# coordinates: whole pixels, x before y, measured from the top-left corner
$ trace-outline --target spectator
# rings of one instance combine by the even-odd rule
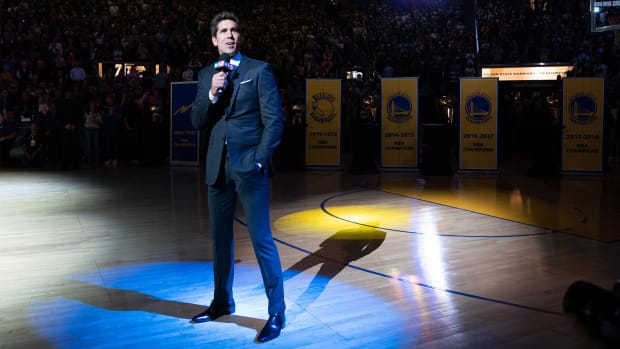
[[[84,129],[85,151],[85,160],[88,165],[100,165],[100,129],[103,122],[102,114],[96,99],[92,99],[89,101],[88,108],[84,114]]]
[[[106,167],[115,168],[118,166],[118,161],[120,157],[124,122],[122,118],[122,113],[121,106],[116,99],[114,92],[108,92],[105,96],[103,108],[103,133],[106,150],[106,155],[107,159],[104,164]]]
[[[186,66],[184,71],[182,73],[182,80],[185,81],[193,81],[194,79],[194,71],[191,66]]]
[[[83,67],[82,67],[79,59],[75,58],[72,61],[72,66],[69,72],[69,80],[81,86],[81,85],[86,79],[86,72]]]
[[[163,132],[166,130],[164,121],[162,100],[158,90],[146,91],[141,103],[142,105],[142,122],[140,126],[140,140],[141,152],[140,163],[146,165],[151,165],[158,164],[163,158],[164,148],[166,145],[166,136]]]
[[[34,121],[30,123],[30,128],[28,133],[24,135],[22,144],[23,154],[22,163],[24,167],[37,167],[45,165],[47,156],[46,151],[47,147],[46,140],[42,133],[39,130],[38,124]]]
[[[12,72],[9,64],[5,64],[4,63],[2,72],[0,74],[0,85],[4,88],[10,86],[11,84],[15,79],[14,73]]]
[[[10,156],[10,152],[13,147],[17,134],[15,126],[8,120],[6,118],[4,113],[0,110],[0,167],[5,167],[9,165]]]
[[[15,73],[15,76],[19,84],[19,86],[22,90],[24,88],[31,83],[33,75],[32,76],[32,71],[31,69],[29,60],[25,59],[22,59],[18,68]]]
[[[64,169],[77,169],[80,167],[82,154],[81,133],[81,127],[83,124],[83,116],[84,114],[82,102],[71,89],[66,89],[62,98],[57,101],[56,106],[56,115],[60,128],[60,156],[61,164]]]

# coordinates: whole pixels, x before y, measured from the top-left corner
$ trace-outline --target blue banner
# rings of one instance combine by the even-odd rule
[[[199,130],[194,129],[191,122],[191,110],[193,102],[196,96],[196,82],[173,82],[171,85],[170,100],[171,109],[170,128],[171,132],[170,147],[170,165],[199,165]]]

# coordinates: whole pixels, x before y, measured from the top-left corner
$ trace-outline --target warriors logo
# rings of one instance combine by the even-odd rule
[[[596,119],[597,106],[596,102],[593,97],[589,95],[582,94],[571,97],[568,110],[570,116],[570,120],[578,124],[582,124],[582,125],[591,123]]]
[[[413,106],[410,100],[407,96],[401,95],[395,95],[390,98],[387,103],[387,115],[389,120],[393,122],[400,123],[406,122],[408,120],[412,117]]]
[[[193,104],[192,102],[192,104],[184,105],[182,105],[175,111],[173,115],[181,115],[185,113],[192,108]]]
[[[484,123],[491,119],[492,117],[491,113],[492,109],[490,98],[488,96],[481,94],[477,94],[468,97],[465,106],[466,115],[467,120],[473,123]]]
[[[321,92],[312,96],[312,104],[311,117],[316,121],[321,124],[329,122],[333,120],[336,116],[336,112],[334,102],[337,99],[332,94],[325,92]]]

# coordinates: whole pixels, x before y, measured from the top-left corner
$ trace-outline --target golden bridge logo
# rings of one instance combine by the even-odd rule
[[[413,105],[410,99],[405,95],[396,95],[391,97],[388,101],[386,106],[387,114],[388,119],[393,122],[398,123],[403,123],[411,119],[413,112]]]
[[[489,97],[485,95],[481,94],[476,94],[468,97],[465,104],[466,119],[473,123],[484,123],[488,121],[492,118],[492,105]]]
[[[578,124],[582,124],[583,125],[591,123],[596,119],[597,107],[596,100],[591,96],[586,94],[582,94],[571,97],[568,107],[568,112],[570,116],[570,120]]]
[[[192,102],[191,104],[185,105],[180,106],[177,110],[176,109],[173,115],[178,115],[186,113],[186,112],[192,108],[193,104]]]
[[[332,121],[336,116],[336,109],[334,105],[334,101],[336,101],[336,97],[329,93],[325,92],[320,92],[312,96],[312,104],[311,102],[312,109],[310,113],[312,118],[319,123],[323,124]]]

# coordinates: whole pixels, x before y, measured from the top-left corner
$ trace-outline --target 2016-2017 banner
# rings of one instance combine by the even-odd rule
[[[412,168],[417,167],[418,141],[418,78],[386,78],[381,81],[382,110],[381,114],[382,118],[381,127],[381,161],[382,167],[405,168],[410,167]]]
[[[337,79],[307,79],[306,84],[306,165],[319,167],[324,166],[341,166],[341,80]]]

